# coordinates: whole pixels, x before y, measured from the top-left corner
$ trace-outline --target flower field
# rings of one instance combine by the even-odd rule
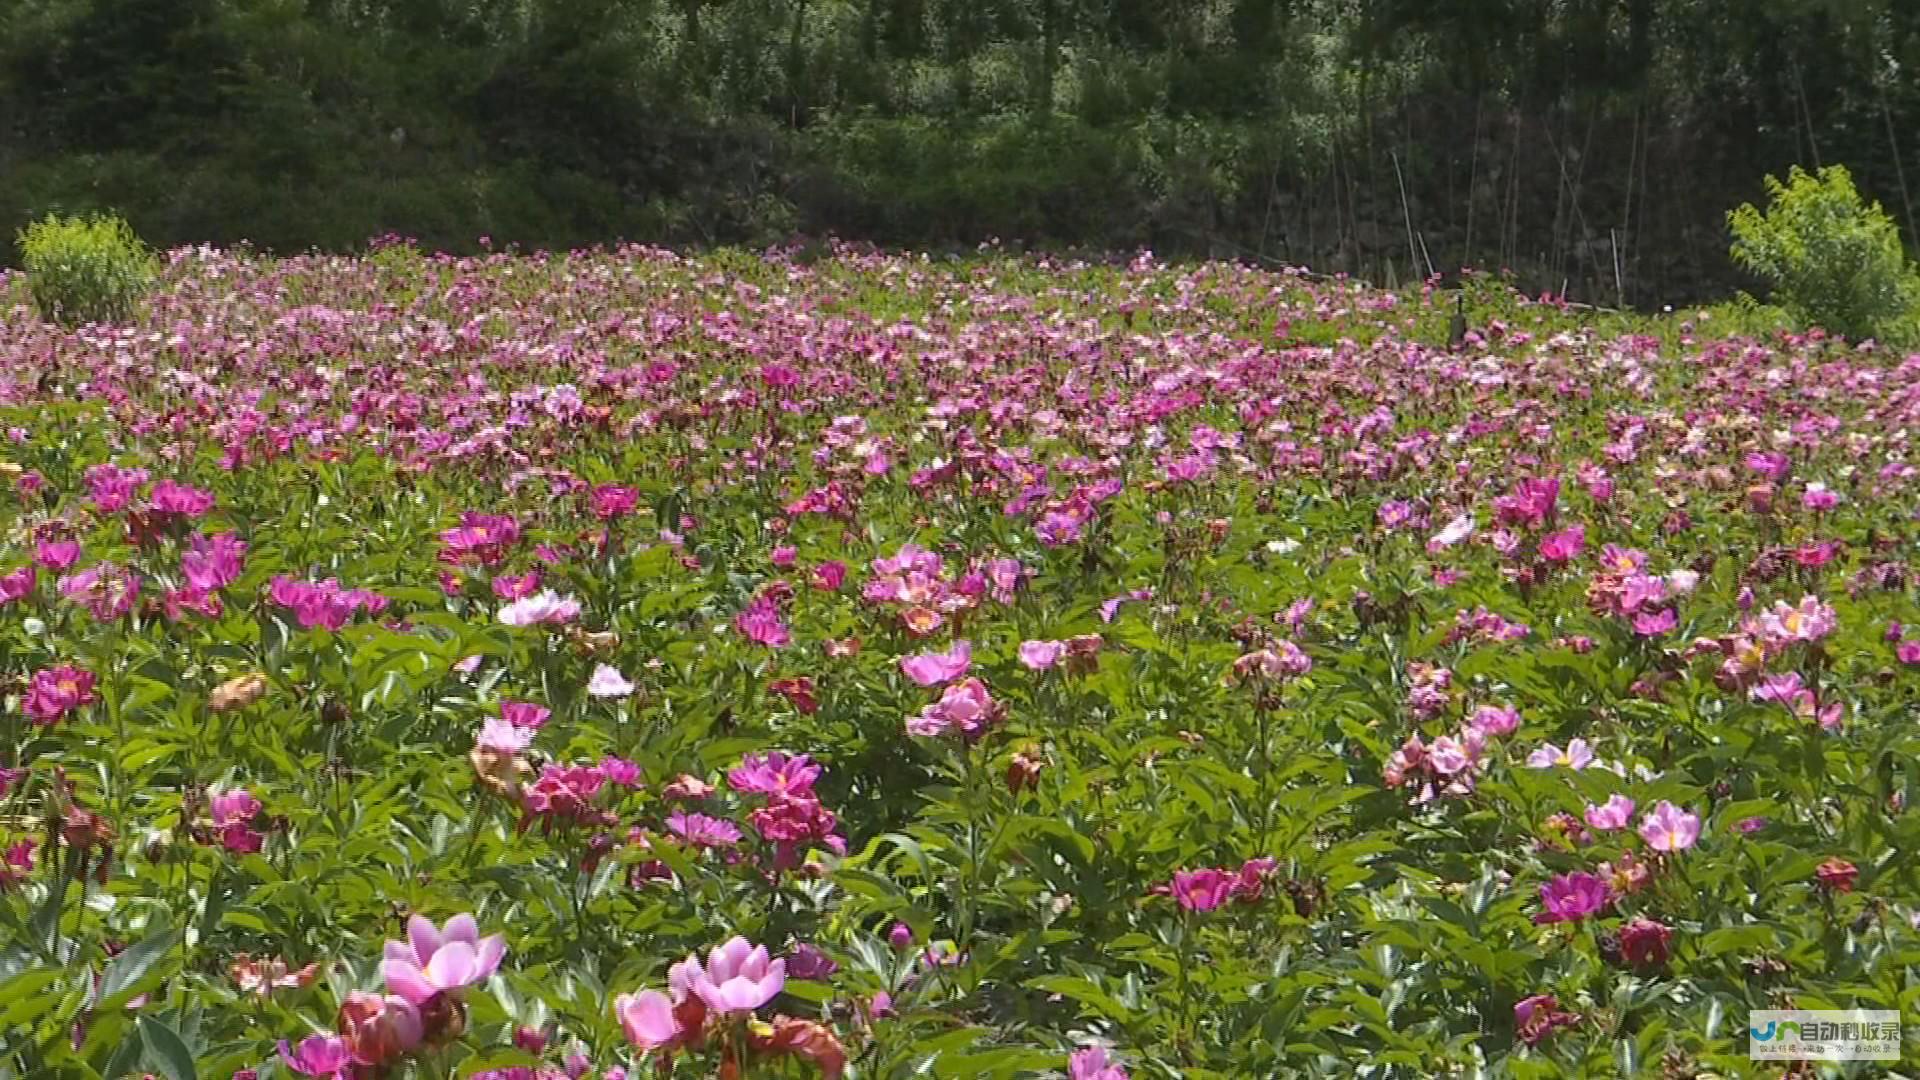
[[[175,251],[136,326],[65,331],[32,316],[20,279],[0,280],[0,515],[0,1078],[724,1078],[1747,1075],[1749,1009],[1911,1007],[1920,993],[1916,538],[1920,361],[1819,337],[1724,337],[1711,320],[1585,314],[1476,283],[1465,343],[1447,347],[1453,298],[1239,268],[873,255],[681,257],[653,249],[454,260],[391,243],[360,259]]]

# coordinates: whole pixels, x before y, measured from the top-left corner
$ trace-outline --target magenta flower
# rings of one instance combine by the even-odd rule
[[[1638,831],[1643,840],[1655,851],[1683,851],[1692,847],[1697,841],[1700,830],[1700,818],[1663,800],[1644,816]]]
[[[732,789],[744,793],[759,793],[779,797],[809,796],[822,770],[808,755],[789,755],[778,750],[760,754],[748,754],[740,765],[729,771],[727,779]]]
[[[696,996],[714,1013],[751,1012],[770,1001],[781,992],[785,983],[785,960],[770,958],[765,946],[752,946],[744,937],[736,936],[710,951],[705,967],[693,953],[669,970],[669,987]]]
[[[203,595],[226,587],[238,579],[242,571],[247,545],[228,531],[209,536],[196,535],[191,539],[189,550],[181,556],[181,573],[191,591]]]
[[[815,567],[810,578],[812,586],[820,591],[837,592],[844,582],[847,572],[846,564],[838,561],[830,561]]]
[[[82,553],[82,546],[76,541],[40,541],[36,546],[35,560],[44,568],[57,572],[66,570],[75,564]]]
[[[562,597],[550,590],[543,590],[539,593],[506,604],[498,612],[498,620],[505,625],[519,627],[541,625],[560,625],[574,621],[582,610],[579,602],[569,597]]]
[[[344,1040],[332,1034],[315,1034],[304,1039],[297,1048],[291,1048],[285,1039],[278,1042],[278,1054],[290,1070],[302,1075],[319,1078],[338,1078],[347,1074],[353,1064],[352,1056]]]
[[[791,643],[791,634],[783,622],[776,602],[766,595],[755,598],[735,619],[735,627],[747,639],[757,644],[774,648],[783,647]]]
[[[479,937],[477,925],[470,913],[453,917],[441,929],[419,914],[408,919],[408,941],[387,941],[381,970],[389,991],[418,1006],[440,993],[456,993],[489,977],[498,967],[504,955],[505,944],[503,935]]]
[[[1179,906],[1187,911],[1208,912],[1220,907],[1232,894],[1236,884],[1235,876],[1217,868],[1203,868],[1192,871],[1180,870],[1175,872],[1170,891]]]
[[[508,601],[517,601],[537,596],[542,576],[537,570],[530,570],[520,575],[501,574],[494,577],[489,585],[497,598]]]
[[[1655,612],[1643,612],[1634,616],[1632,622],[1634,633],[1639,636],[1646,637],[1658,636],[1674,630],[1678,624],[1677,612],[1672,608],[1665,608]]]
[[[1588,826],[1598,831],[1614,831],[1626,828],[1629,824],[1635,807],[1635,801],[1620,794],[1614,794],[1601,806],[1589,804],[1584,811],[1584,819]]]
[[[608,484],[596,486],[590,493],[591,510],[594,515],[603,520],[611,520],[631,514],[638,506],[639,492],[635,487]]]
[[[1539,544],[1539,554],[1543,560],[1554,563],[1565,563],[1578,556],[1585,546],[1585,530],[1583,525],[1575,524],[1566,529],[1548,534],[1542,537]]]
[[[1582,1020],[1581,1015],[1560,1010],[1556,998],[1551,995],[1542,994],[1528,997],[1517,1003],[1514,1010],[1516,1030],[1521,1040],[1529,1046],[1536,1046],[1558,1029],[1576,1025]]]
[[[957,641],[946,653],[932,653],[900,658],[900,668],[911,680],[923,687],[932,687],[946,683],[964,674],[970,666],[971,656],[971,646],[968,640]]]
[[[163,513],[196,518],[203,515],[213,508],[216,500],[212,493],[177,483],[169,479],[164,479],[154,484],[151,492],[150,503],[153,510]]]
[[[269,597],[278,605],[293,611],[300,626],[307,629],[319,627],[334,631],[341,630],[356,611],[364,610],[369,614],[377,614],[386,608],[389,600],[379,594],[364,589],[344,590],[337,580],[331,579],[316,583],[298,581],[280,574],[269,583]]]
[[[37,584],[37,573],[35,567],[29,565],[0,576],[0,605],[22,599],[32,594]]]
[[[1611,900],[1608,886],[1602,878],[1586,872],[1576,872],[1558,876],[1540,886],[1539,892],[1545,910],[1535,917],[1535,922],[1543,924],[1580,921],[1603,910]]]
[[[535,729],[541,728],[551,716],[551,710],[537,704],[504,700],[499,703],[500,717],[516,727]]]
[[[209,811],[214,825],[223,828],[230,825],[251,823],[263,808],[259,800],[243,787],[211,795],[209,799]]]
[[[56,723],[71,712],[94,702],[94,674],[67,664],[34,673],[21,703],[22,710],[33,723],[44,726]]]
[[[738,843],[742,837],[742,831],[730,822],[699,813],[688,813],[676,811],[666,818],[666,827],[683,841],[695,847],[708,848],[719,848],[730,847]]]
[[[802,942],[796,945],[792,953],[786,957],[788,977],[800,980],[826,982],[840,969],[838,963],[816,946],[808,942]]]
[[[1117,1063],[1110,1062],[1106,1048],[1095,1046],[1089,1046],[1076,1051],[1070,1056],[1068,1064],[1068,1080],[1130,1080],[1127,1071]]]

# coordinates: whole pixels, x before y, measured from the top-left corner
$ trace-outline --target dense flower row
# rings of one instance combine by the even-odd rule
[[[1896,1009],[1920,962],[1912,693],[1920,664],[1912,558],[1920,361],[1810,335],[1750,341],[1696,320],[1580,322],[1576,313],[1478,284],[1479,327],[1449,351],[1441,299],[1238,268],[910,259],[842,249],[823,261],[622,251],[454,260],[387,245],[363,260],[179,251],[139,326],[60,331],[14,306],[0,326],[7,543],[0,550],[0,908],[0,1070],[40,1078],[124,1074],[617,1080],[647,1075],[1207,1077],[1455,1071],[1701,1073],[1744,1069],[1743,1010],[1813,1002]]]

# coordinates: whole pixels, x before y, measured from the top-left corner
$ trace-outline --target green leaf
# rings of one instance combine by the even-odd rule
[[[139,1031],[146,1048],[146,1061],[170,1080],[197,1080],[194,1058],[179,1033],[155,1016],[143,1015],[138,1020]]]
[[[147,978],[154,968],[179,942],[179,932],[167,930],[149,936],[126,949],[107,963],[102,973],[96,1009],[103,1010],[123,1005]]]
[[[1030,980],[1028,984],[1031,988],[1045,992],[1060,994],[1090,1007],[1111,1019],[1121,1023],[1128,1023],[1134,1018],[1134,1011],[1092,982],[1084,978],[1066,975],[1048,975]]]

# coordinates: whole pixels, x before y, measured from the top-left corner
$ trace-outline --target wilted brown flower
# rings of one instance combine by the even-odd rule
[[[255,703],[265,696],[269,688],[268,678],[263,673],[253,672],[234,677],[222,683],[211,692],[208,699],[208,709],[218,714],[246,707]]]

